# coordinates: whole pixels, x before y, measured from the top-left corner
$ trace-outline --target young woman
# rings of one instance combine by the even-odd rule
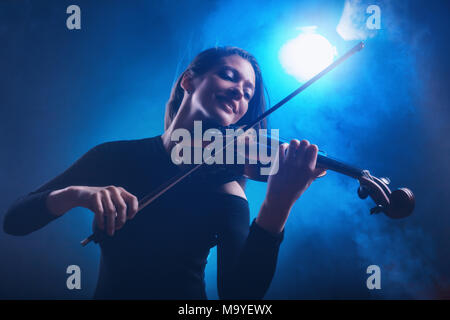
[[[318,148],[305,140],[280,145],[278,173],[269,177],[266,196],[256,219],[250,224],[249,209],[242,183],[246,175],[251,177],[251,169],[238,174],[214,175],[188,178],[138,212],[138,200],[170,178],[180,173],[181,169],[171,161],[170,153],[174,145],[170,135],[179,127],[192,131],[194,121],[202,121],[203,129],[237,124],[246,124],[263,112],[265,105],[263,85],[260,69],[254,57],[244,50],[233,47],[218,47],[201,52],[180,76],[173,89],[166,107],[165,132],[159,136],[137,140],[107,142],[92,148],[63,173],[15,202],[4,216],[4,231],[14,235],[26,235],[42,227],[76,207],[85,207],[95,214],[94,225],[108,235],[100,242],[101,250],[100,272],[95,297],[99,299],[206,299],[204,271],[210,248],[217,245],[218,287],[219,297],[225,299],[260,299],[264,297],[274,274],[279,247],[283,237],[285,224],[292,206],[315,178],[324,173],[316,164]]]

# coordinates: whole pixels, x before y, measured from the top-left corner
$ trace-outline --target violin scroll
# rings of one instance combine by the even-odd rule
[[[407,217],[413,212],[415,205],[415,197],[411,190],[404,188],[397,189],[391,192],[388,185],[391,181],[387,178],[378,178],[371,175],[368,170],[363,170],[362,175],[358,180],[360,181],[360,186],[358,189],[358,195],[362,200],[370,196],[376,205],[375,207],[370,210],[371,214],[383,212],[387,216],[393,219],[398,219]]]
[[[401,188],[393,191],[391,195],[391,199],[390,205],[386,214],[391,218],[397,219],[406,217],[410,215],[413,211],[415,206],[415,199],[414,195],[411,190],[405,188]]]

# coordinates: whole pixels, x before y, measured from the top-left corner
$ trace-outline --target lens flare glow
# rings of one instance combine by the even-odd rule
[[[282,47],[279,52],[279,58],[283,67],[287,73],[295,77],[298,81],[302,82],[309,79],[318,73],[332,63],[337,53],[336,49],[326,38],[319,34],[314,33],[313,28],[307,28],[307,29],[294,39],[290,40],[285,44]]]

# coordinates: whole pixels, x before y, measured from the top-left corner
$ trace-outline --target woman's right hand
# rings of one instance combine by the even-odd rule
[[[112,236],[115,230],[122,228],[128,219],[133,219],[137,212],[139,204],[137,197],[125,190],[123,187],[110,186],[102,187],[80,186],[70,186],[74,195],[74,205],[84,207],[94,212],[95,216],[94,222],[101,230],[105,230],[105,226],[108,235]]]

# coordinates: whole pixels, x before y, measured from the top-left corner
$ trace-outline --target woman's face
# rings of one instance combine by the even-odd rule
[[[227,126],[235,123],[241,119],[247,111],[249,103],[254,94],[255,88],[255,72],[250,62],[237,55],[231,55],[220,59],[219,63],[210,70],[204,74],[191,79],[194,87],[192,94],[192,101],[191,108],[195,111],[201,111],[208,119],[222,126]]]

